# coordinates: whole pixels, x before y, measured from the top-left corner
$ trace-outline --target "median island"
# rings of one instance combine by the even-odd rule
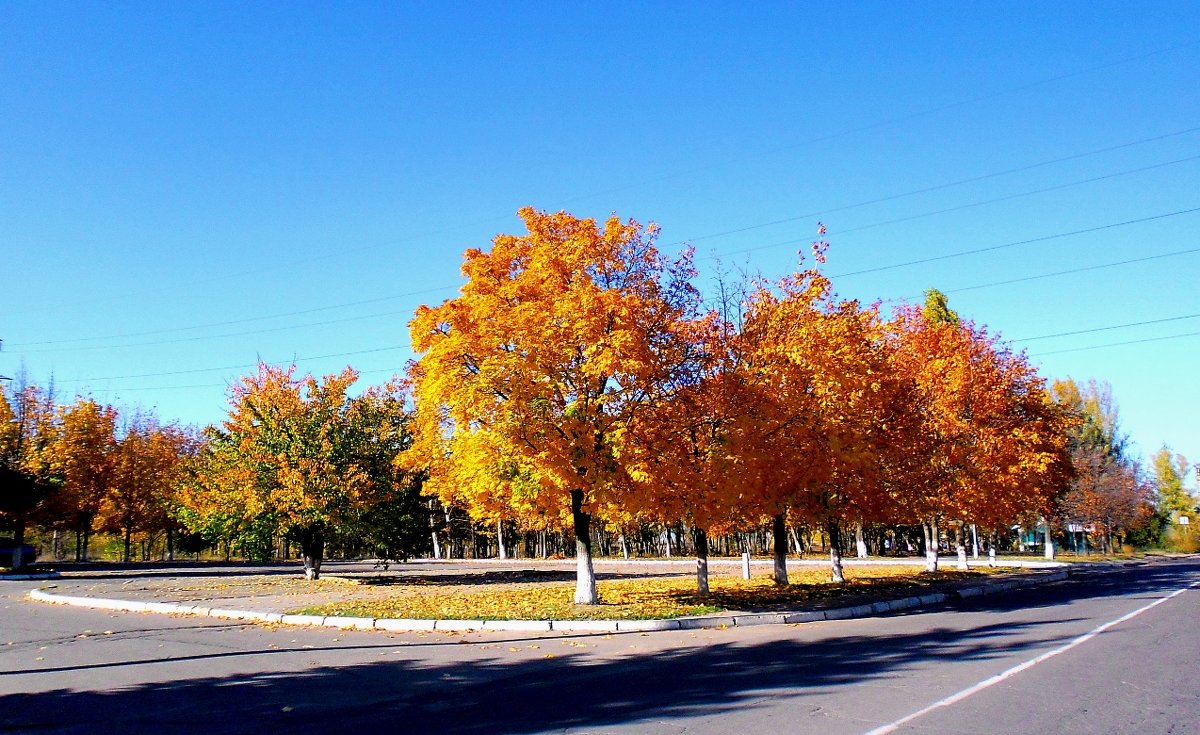
[[[826,567],[791,571],[791,585],[777,586],[768,576],[746,580],[735,574],[712,574],[709,595],[698,596],[693,575],[679,574],[634,577],[602,574],[597,583],[600,605],[572,604],[573,574],[547,570],[510,570],[477,575],[472,580],[458,575],[448,579],[439,575],[340,577],[355,584],[345,589],[344,599],[288,611],[297,614],[341,617],[452,620],[623,620],[664,619],[729,612],[766,612],[859,604],[866,601],[938,591],[949,584],[977,582],[996,573],[1021,574],[1010,568],[976,568],[969,571],[945,570],[929,574],[910,567],[864,565],[846,568],[846,583],[831,583]]]

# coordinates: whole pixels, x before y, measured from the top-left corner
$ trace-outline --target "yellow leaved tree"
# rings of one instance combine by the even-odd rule
[[[414,349],[421,355],[411,368],[415,399],[414,448],[407,460],[429,468],[428,489],[451,503],[504,505],[512,514],[571,520],[578,557],[575,603],[597,603],[590,539],[592,515],[622,504],[630,493],[647,491],[651,477],[632,482],[623,459],[641,415],[666,400],[675,385],[673,378],[690,357],[690,344],[678,327],[689,318],[697,298],[689,252],[672,264],[663,261],[653,243],[657,228],[611,217],[602,224],[562,212],[551,214],[525,208],[519,212],[528,233],[496,236],[490,251],[467,250],[462,269],[467,280],[458,296],[435,307],[421,306],[410,325]]]

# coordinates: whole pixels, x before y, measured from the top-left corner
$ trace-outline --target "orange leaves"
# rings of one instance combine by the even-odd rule
[[[1023,356],[1011,352],[974,325],[960,320],[933,291],[925,310],[902,309],[891,326],[896,338],[895,369],[915,388],[910,409],[917,422],[902,442],[906,456],[896,458],[896,472],[911,489],[902,499],[917,521],[945,516],[985,523],[1010,522],[1016,513],[1046,511],[1065,484],[1067,415],[1052,401],[1041,379]]]
[[[529,233],[497,236],[490,251],[467,250],[462,271],[468,279],[459,296],[436,307],[419,309],[411,325],[414,348],[422,354],[411,370],[417,404],[415,451],[431,465],[431,487],[448,500],[534,518],[561,514],[570,489],[585,488],[589,508],[617,501],[628,477],[619,461],[639,411],[661,400],[685,350],[674,330],[689,306],[690,289],[675,282],[690,264],[682,264],[678,274],[663,266],[652,243],[655,229],[611,218],[603,224],[562,213],[548,214],[525,208],[520,213]]]

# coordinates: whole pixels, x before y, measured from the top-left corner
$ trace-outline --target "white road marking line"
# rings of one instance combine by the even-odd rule
[[[1038,664],[1082,644],[1114,626],[1131,619],[1195,587],[1200,586],[1200,579],[1192,583],[1129,613],[1102,625],[1058,648],[1049,651],[936,702],[916,712],[890,723],[871,730],[864,735],[885,735],[893,732],[902,726],[939,708],[950,706]]]

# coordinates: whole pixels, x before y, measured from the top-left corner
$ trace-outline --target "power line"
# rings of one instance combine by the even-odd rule
[[[230,337],[266,334],[310,327],[332,325],[383,317],[412,314],[412,309],[406,309],[316,322],[309,322],[263,329],[208,335],[203,335],[125,344],[95,345],[87,345],[72,347],[60,347],[23,351],[23,354],[37,354],[61,352],[73,352],[87,350],[117,349],[201,341]]]
[[[1016,339],[1017,342],[1027,342],[1046,339],[1107,331],[1118,329],[1164,323],[1200,318],[1200,314],[1191,314],[1143,321],[1085,329]]]
[[[1200,247],[1197,247],[1131,259],[1038,274],[962,287],[942,289],[947,294],[988,288],[1092,271],[1105,269],[1200,252]],[[892,303],[918,299],[918,295],[880,299],[885,303]]]
[[[1021,166],[855,203],[697,237],[671,243],[675,245],[751,231],[775,225],[788,223],[939,190],[1108,152],[1200,131],[1200,127],[1192,127],[1168,133]],[[205,323],[185,326],[99,336],[17,343],[19,347],[66,344],[152,335],[220,326],[227,326],[382,302],[411,296],[444,291],[455,287],[453,284],[388,296],[246,318]],[[957,206],[837,231],[836,234],[844,234],[935,215],[1094,182],[1197,159],[1199,155],[1139,168],[1117,172],[1055,186]],[[740,250],[735,252],[749,252],[805,241],[800,239]]]
[[[967,250],[921,259],[832,275],[831,278],[845,278],[904,267],[994,251],[1013,247],[1142,223],[1200,211],[1200,207],[1187,209],[1087,228]],[[360,321],[368,319],[408,314],[408,309],[322,321],[281,326],[267,329],[208,335],[203,335],[119,345],[89,345],[74,347],[61,347],[22,351],[27,354],[103,349],[116,349],[200,341],[238,336],[256,335],[309,327]],[[1127,262],[1136,262],[1142,259],[1135,259]],[[1176,254],[1195,251],[1187,250]]]
[[[1059,74],[911,113],[881,120],[872,123],[818,136],[772,150],[785,150],[819,143],[927,116],[1099,71],[1139,61],[1198,45],[1200,41],[1190,41]],[[411,236],[307,258],[297,259],[268,268],[257,268],[239,272],[222,274],[214,277],[190,282],[197,284],[290,268],[302,263],[317,262],[354,253],[361,253],[401,244],[425,237],[451,232],[460,227],[471,226],[493,222],[512,216],[506,213],[503,217],[499,215],[480,219],[468,225],[462,225]],[[742,156],[710,166],[688,169],[654,179],[643,178],[634,184],[564,199],[565,203],[629,189],[637,185],[689,175],[747,158]],[[127,298],[129,294],[117,296],[103,297],[75,302],[73,306],[100,301]],[[1159,139],[1151,138],[1115,147],[1110,150]],[[170,291],[175,288],[164,288],[142,292],[142,294]],[[1162,136],[1167,137],[1192,131],[1186,130]],[[791,220],[820,215],[799,215]],[[20,310],[9,313],[25,313]]]
[[[835,278],[845,278],[900,268],[1001,250],[1014,247],[1095,232],[1193,213],[1200,211],[1200,206],[1166,213],[1049,235],[1004,243],[996,245],[953,252],[946,254],[838,274],[830,277]]]
[[[208,388],[228,388],[232,381],[224,383],[194,384],[188,385],[164,386],[141,386],[126,388],[104,388],[88,392],[98,392],[119,394],[126,392],[131,392],[167,390],[178,390]],[[360,372],[359,376],[389,373],[396,374],[404,371],[398,368],[387,368]]]
[[[93,381],[134,379],[214,372],[221,370],[235,370],[255,367],[260,364],[276,366],[323,359],[346,357],[390,351],[408,349],[407,347],[398,345],[385,347],[321,355],[301,357],[294,357],[288,360],[264,361],[231,365],[163,372],[112,376],[104,376],[65,382],[81,383]]]
[[[1180,334],[1126,341],[1051,351],[1045,352],[1035,353],[1037,357],[1060,354],[1130,345],[1172,340],[1198,336],[1200,336],[1200,331]]]
[[[1127,148],[1199,131],[1200,127],[1193,127],[1174,132],[1057,158],[1049,159],[1030,164],[966,178],[840,206],[818,210],[808,213],[750,225],[730,230],[695,237],[673,243],[677,245],[743,233],[767,227],[820,217],[830,214],[932,192],[1030,170],[1051,165]]]
[[[277,318],[315,313],[394,300],[429,293],[436,293],[457,287],[455,284],[407,292],[388,296],[317,307],[253,317],[154,330],[90,337],[20,343],[16,346],[30,346],[51,345],[85,341],[92,341],[154,335],[194,329],[234,325]]]
[[[769,152],[793,149],[824,142],[961,107],[1075,77],[1197,45],[1200,41],[1192,41],[1130,57],[1045,78],[1028,83],[929,108],[904,115],[888,118],[864,125],[824,134],[799,142],[765,151]],[[564,203],[611,193],[626,191],[639,184],[652,183],[697,173],[739,161],[744,160],[745,155],[707,166],[702,166],[650,179],[644,179],[637,183],[613,188],[592,194],[564,199]]]
[[[1011,194],[990,199],[966,203],[947,208],[881,221],[846,229],[829,231],[833,235],[842,235],[952,212],[1063,189],[1154,169],[1200,159],[1200,154],[1149,166],[1117,172],[1049,187]],[[796,238],[779,242],[730,251],[734,253],[748,253],[788,245],[809,242],[811,238]]]
[[[984,205],[1048,192],[1200,159],[1200,154],[1184,158],[1043,188],[965,204],[837,231],[832,234],[845,234]],[[108,349],[147,346],[270,333],[311,326],[321,326],[403,314],[407,314],[408,310],[401,310],[263,329],[212,335],[203,335],[120,345],[97,345],[24,350],[26,354],[94,349]],[[294,315],[299,315],[370,303],[443,290],[454,286],[447,286],[393,296],[301,310],[273,315],[269,317],[257,317],[178,328],[111,336],[106,338],[119,338],[235,324]],[[844,274],[838,277],[845,277],[964,255],[988,251],[983,249]],[[746,253],[806,241],[806,237],[736,251]],[[26,345],[51,344],[62,344],[103,339],[97,337],[39,342],[22,343]],[[1079,234],[1122,224],[1145,221],[1155,218],[1148,218],[1069,234]],[[990,248],[995,249],[1040,241],[1036,239]],[[1063,234],[1043,239],[1067,236]]]
[[[1183,158],[1074,181],[1043,188],[1025,191],[985,200],[966,203],[945,208],[836,231],[833,234],[846,234],[888,225],[911,221],[916,219],[959,211],[972,208],[1060,190],[1119,177],[1152,170],[1200,159],[1200,154]]]

